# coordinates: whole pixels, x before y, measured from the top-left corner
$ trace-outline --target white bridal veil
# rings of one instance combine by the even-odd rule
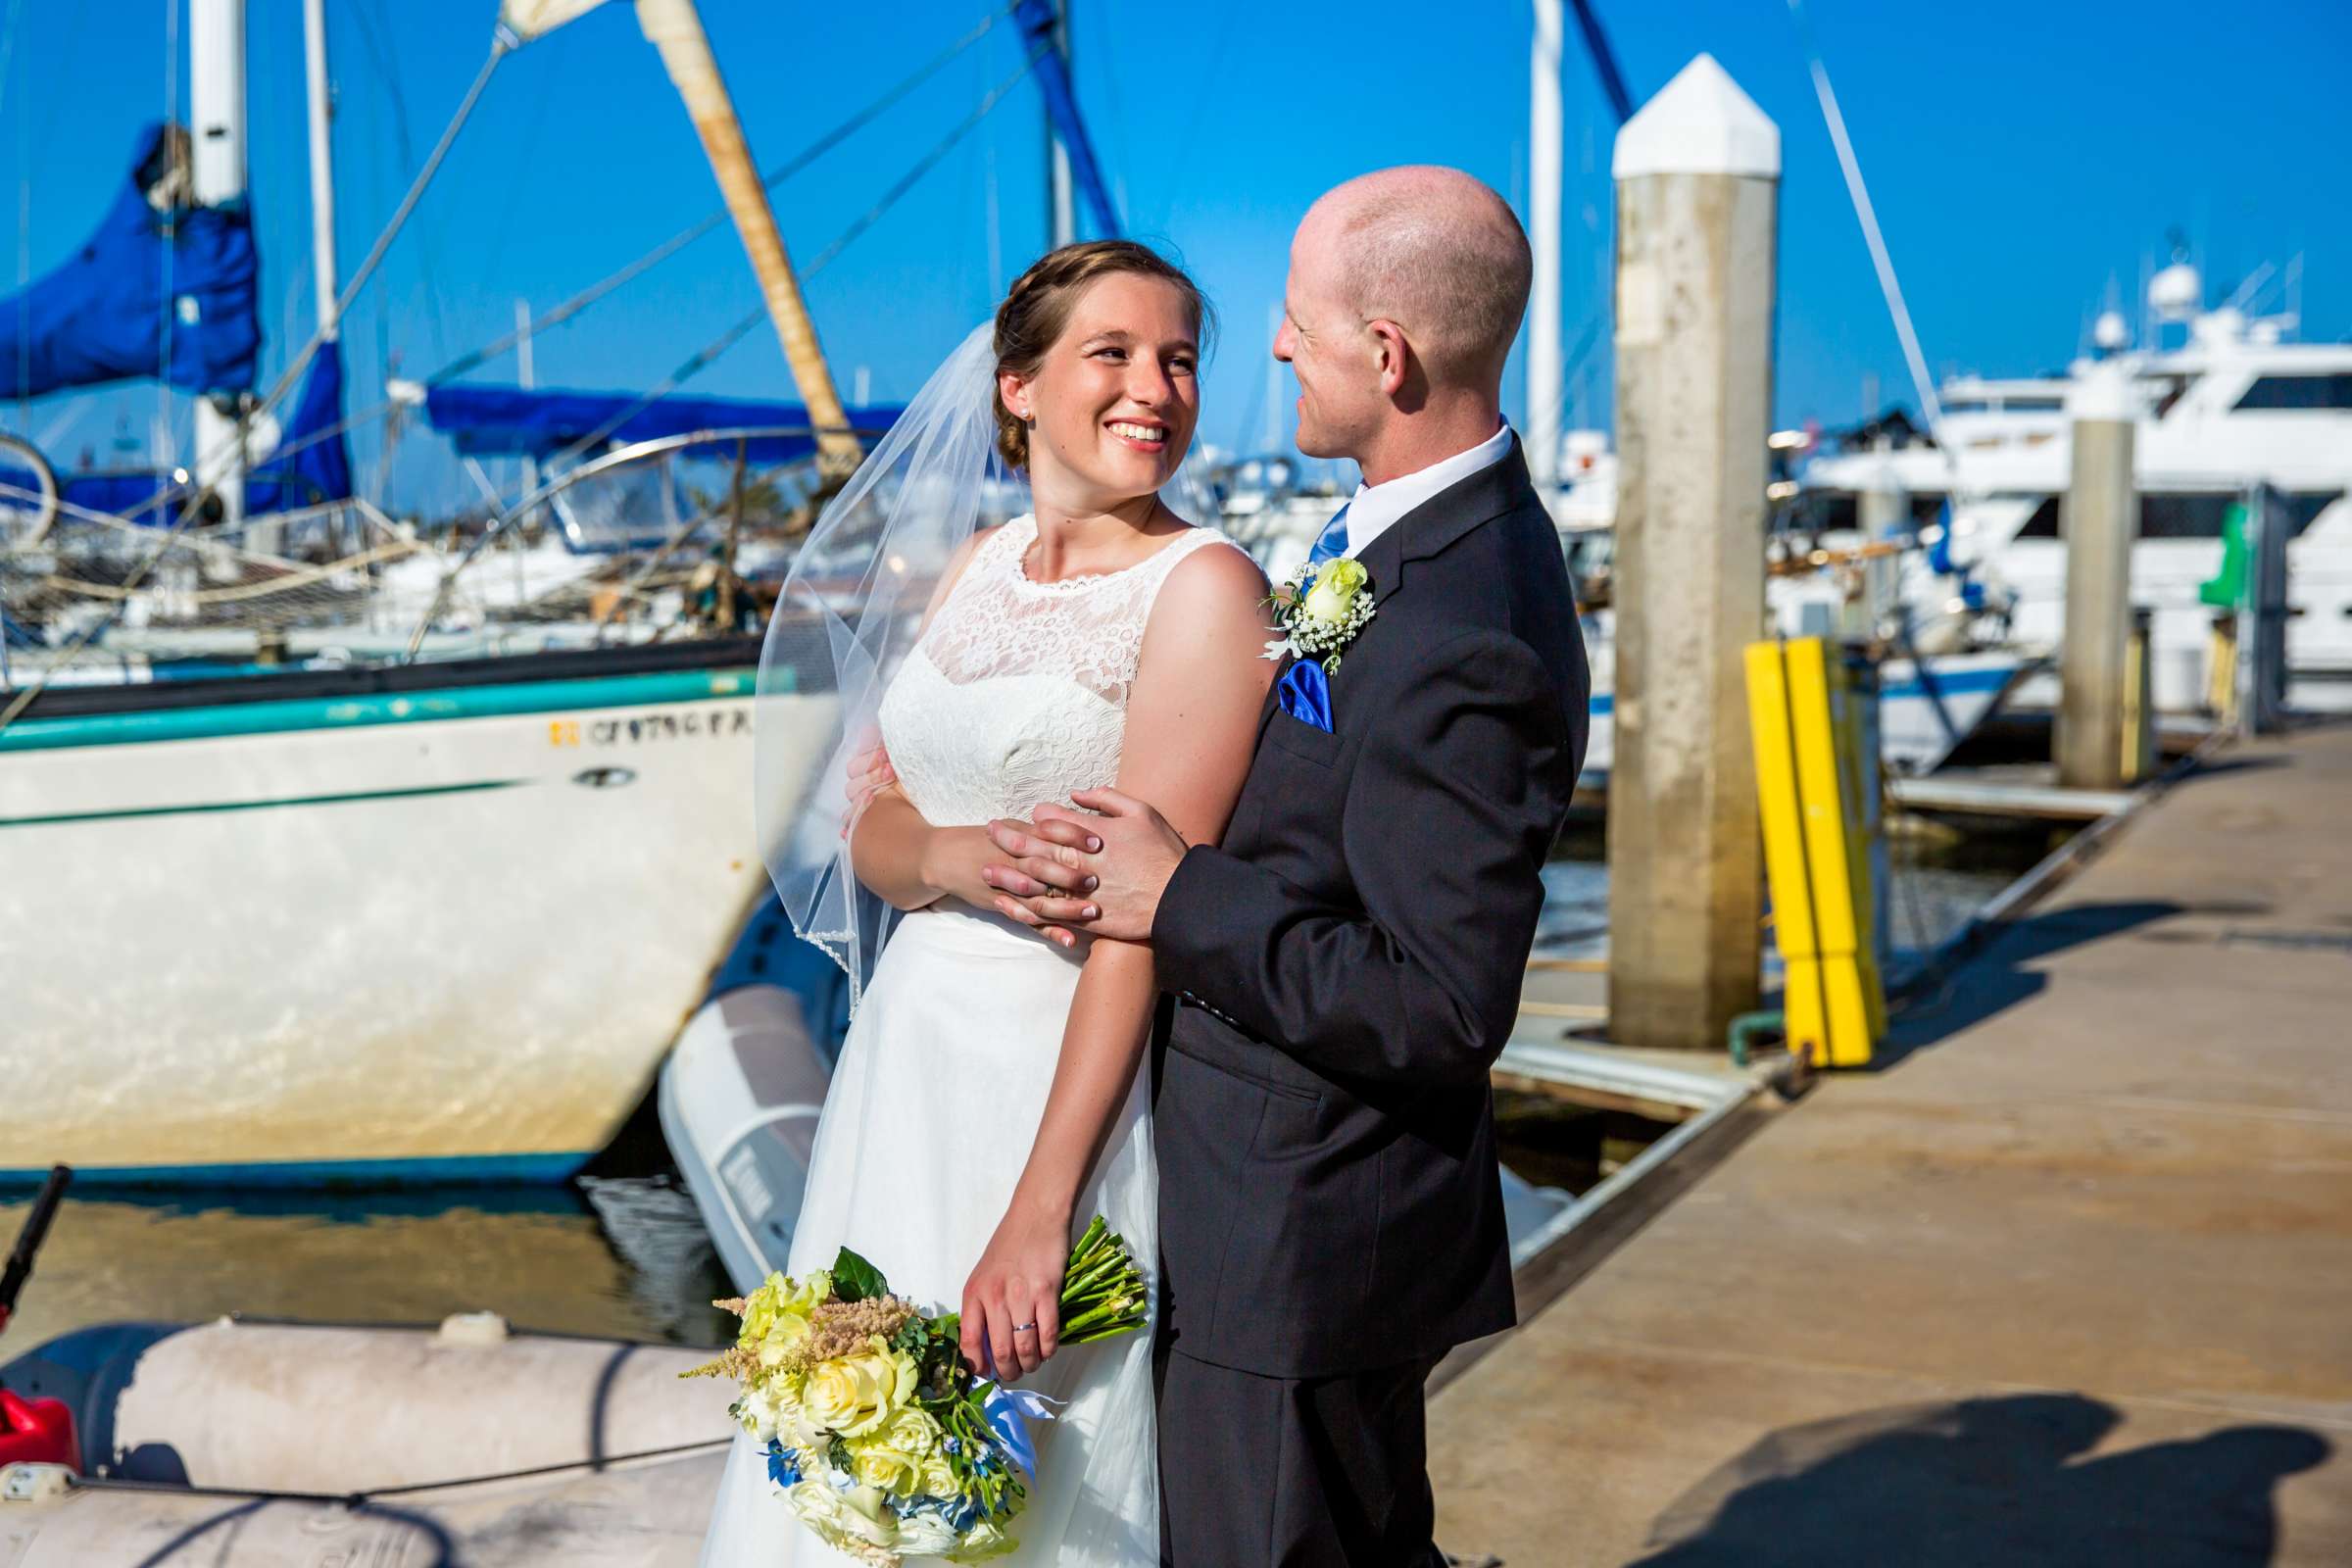
[[[853,823],[845,788],[848,760],[878,741],[876,717],[882,695],[913,643],[948,564],[980,525],[1025,510],[1026,487],[998,455],[993,405],[996,359],[993,320],[978,325],[935,372],[841,492],[825,507],[789,571],[766,632],[759,670],[755,758],[756,822],[763,857],[780,899],[801,937],[825,949],[850,976],[854,1007],[898,912],[858,884],[851,866],[847,833]],[[808,727],[830,723],[822,744],[811,745]],[[831,705],[802,701],[813,695],[838,698]]]

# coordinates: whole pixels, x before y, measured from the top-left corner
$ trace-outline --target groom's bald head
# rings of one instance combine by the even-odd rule
[[[1345,182],[1318,199],[1300,224],[1297,249],[1322,253],[1330,287],[1345,295],[1362,319],[1390,318],[1402,327],[1433,383],[1492,390],[1497,386],[1529,298],[1533,262],[1525,233],[1505,201],[1488,185],[1459,171],[1437,166],[1403,166],[1375,172]]]

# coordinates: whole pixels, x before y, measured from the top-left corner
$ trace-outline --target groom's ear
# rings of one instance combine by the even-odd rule
[[[1411,377],[1412,349],[1400,325],[1385,318],[1372,319],[1366,326],[1372,337],[1382,392],[1393,399],[1402,390]]]

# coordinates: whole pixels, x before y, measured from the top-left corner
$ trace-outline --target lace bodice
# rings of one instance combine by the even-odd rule
[[[1043,584],[1028,579],[1021,564],[1037,530],[1033,516],[1010,520],[982,543],[884,695],[879,714],[883,737],[902,787],[925,819],[937,826],[974,825],[1001,816],[1025,816],[1041,802],[1068,803],[1073,792],[1114,783],[1122,751],[1125,710],[1151,610],[1160,587],[1176,564],[1199,548],[1231,541],[1213,528],[1197,528],[1173,539],[1144,561],[1114,572]]]

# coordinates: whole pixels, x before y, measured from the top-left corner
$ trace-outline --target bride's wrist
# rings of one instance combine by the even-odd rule
[[[917,877],[936,894],[971,901],[978,885],[978,866],[970,863],[977,854],[974,828],[933,828],[926,831],[917,864]]]
[[[1025,1184],[1016,1188],[1008,1207],[1007,1218],[1021,1223],[1047,1227],[1059,1226],[1066,1235],[1075,1207],[1075,1196],[1044,1191]]]

